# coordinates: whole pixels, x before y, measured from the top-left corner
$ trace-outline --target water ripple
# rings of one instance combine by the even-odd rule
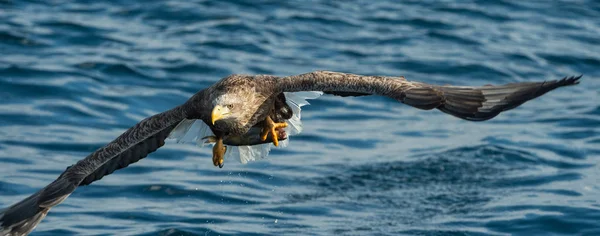
[[[580,86],[557,90],[483,124],[461,121],[436,111],[421,111],[382,97],[343,98],[326,96],[303,108],[304,133],[291,139],[290,147],[274,150],[268,159],[243,165],[227,159],[225,169],[213,169],[209,149],[170,143],[141,161],[76,191],[66,202],[53,209],[32,235],[175,235],[372,235],[423,234],[427,235],[570,234],[599,234],[598,146],[600,142],[599,65],[600,5],[592,1],[572,2],[505,1],[440,3],[436,2],[353,1],[335,2],[318,0],[308,3],[297,1],[152,1],[135,3],[113,0],[105,1],[0,1],[0,155],[0,206],[6,206],[33,193],[50,182],[67,167],[107,143],[141,119],[180,104],[197,91],[230,74],[272,74],[283,76],[323,69],[361,74],[399,76],[434,84],[479,85],[557,79],[569,75],[585,74]]]

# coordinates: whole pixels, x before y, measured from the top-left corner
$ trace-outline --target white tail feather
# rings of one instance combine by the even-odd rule
[[[231,148],[234,150],[231,155],[234,157],[238,154],[239,159],[242,164],[245,164],[250,161],[253,161],[267,157],[269,153],[271,148],[271,143],[266,143],[268,144],[264,144],[249,146],[232,146]],[[228,146],[228,152],[229,150],[230,146],[229,148]]]
[[[315,99],[322,95],[322,92],[295,92],[291,93],[285,92],[286,102],[293,112],[293,116],[287,122],[289,126],[285,128],[288,138],[279,142],[278,148],[286,147],[289,143],[289,136],[298,134],[302,131],[301,112],[301,107],[310,104],[306,99]],[[177,143],[194,143],[201,147],[206,143],[201,138],[214,135],[209,126],[205,124],[202,120],[191,120],[185,119],[178,124],[171,132],[168,138],[175,139]],[[250,146],[227,146],[227,150],[224,159],[238,159],[241,163],[245,164],[250,161],[253,161],[267,157],[272,147],[275,147],[269,143]]]
[[[204,140],[201,139],[208,136],[214,136],[214,134],[208,125],[207,125],[201,120],[194,120],[184,119],[172,130],[168,137],[170,139],[174,139],[178,143],[194,143],[202,148],[205,144]]]
[[[287,121],[288,125],[285,129],[288,135],[295,135],[301,133],[303,129],[301,119],[301,107],[310,104],[306,99],[315,99],[321,96],[324,93],[315,91],[311,91],[309,92],[283,92],[286,98],[286,102],[293,112],[293,116]]]

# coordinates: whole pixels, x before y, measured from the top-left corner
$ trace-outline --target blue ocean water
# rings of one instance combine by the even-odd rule
[[[556,79],[569,75],[585,74],[581,85],[557,90],[484,123],[462,121],[437,111],[421,111],[381,97],[343,98],[326,96],[303,110],[304,133],[291,139],[290,147],[272,152],[270,158],[244,165],[228,159],[223,170],[211,166],[210,149],[171,143],[143,160],[74,192],[65,202],[54,209],[31,235],[478,235],[564,235],[577,234],[600,235],[600,4],[596,1],[402,1],[260,1],[246,0],[224,1],[126,1],[0,0],[0,208],[25,198],[55,179],[64,169],[110,141],[142,119],[183,103],[195,92],[232,73],[290,75],[322,69],[372,75],[404,75],[407,79],[436,84],[477,85]]]

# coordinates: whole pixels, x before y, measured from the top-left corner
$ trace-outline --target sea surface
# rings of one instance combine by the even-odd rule
[[[0,207],[6,207],[26,197],[53,181],[65,168],[103,146],[142,119],[185,102],[191,95],[230,74],[270,74],[282,76],[325,70],[374,75],[404,76],[408,79],[435,84],[478,85],[559,79],[571,75],[584,75],[581,85],[559,89],[486,122],[467,122],[436,111],[421,111],[382,97],[345,98],[325,96],[303,109],[304,132],[291,138],[289,147],[272,151],[269,158],[244,165],[229,159],[222,170],[212,165],[210,148],[170,143],[148,157],[89,186],[79,188],[62,204],[54,208],[31,235],[508,235],[600,235],[600,3],[596,1],[372,1],[262,1],[246,0],[224,1],[132,1],[0,0]]]

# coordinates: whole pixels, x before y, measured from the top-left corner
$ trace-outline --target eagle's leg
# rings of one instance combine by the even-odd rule
[[[264,123],[265,123],[263,129],[262,128],[261,138],[263,141],[267,139],[268,135],[271,134],[274,146],[278,146],[279,142],[278,141],[278,134],[277,129],[287,127],[287,123],[283,122],[281,123],[277,123],[272,120],[270,116],[267,116]]]
[[[216,136],[207,136],[202,138],[203,141],[204,139],[204,143],[207,144],[214,143],[213,150],[213,163],[215,166],[219,166],[221,169],[223,166],[224,156],[226,152],[227,147],[224,144],[223,138],[220,138]]]
[[[213,137],[216,138],[215,143],[213,147],[213,156],[212,158],[214,166],[219,166],[219,169],[223,167],[224,160],[224,156],[226,152],[226,146],[224,146],[223,141],[223,137]]]

